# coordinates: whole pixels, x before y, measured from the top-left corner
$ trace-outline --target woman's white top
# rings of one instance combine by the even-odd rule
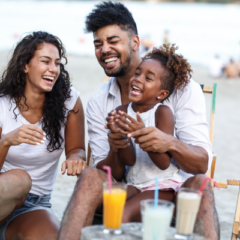
[[[177,182],[183,182],[182,176],[178,173],[180,168],[171,163],[169,167],[165,170],[162,170],[156,166],[149,156],[147,152],[143,151],[139,146],[140,145],[135,143],[134,138],[131,138],[133,146],[135,150],[136,156],[136,163],[132,166],[127,174],[126,179],[128,184],[134,186],[139,189],[147,187],[155,183],[155,177],[157,177],[159,182],[162,182],[166,180],[173,180]],[[162,103],[157,103],[153,108],[146,112],[140,113],[140,116],[144,123],[146,127],[155,127],[155,113],[158,108]],[[135,119],[137,119],[136,114],[132,108],[132,103],[130,103],[127,110],[128,115],[129,115]]]
[[[50,153],[47,149],[48,141],[47,139],[43,144],[35,145],[25,144],[25,143],[15,146],[10,147],[4,162],[1,172],[5,172],[14,169],[20,169],[24,170],[31,176],[32,182],[32,187],[29,193],[35,194],[39,196],[50,194],[53,189],[53,185],[57,174],[59,160],[65,145],[65,140],[62,145],[62,149],[56,150]],[[10,100],[11,97],[5,96],[0,98],[0,127],[2,130],[1,139],[10,132],[20,127],[24,124],[37,126],[38,128],[42,129],[42,125],[39,121],[35,124],[30,124],[19,112],[17,107],[14,112],[17,114],[16,120],[14,115],[13,110],[16,106],[15,100]],[[78,96],[78,92],[73,88],[71,88],[71,98],[65,101],[65,106],[68,110],[72,110],[76,103]],[[65,125],[61,129],[61,134],[64,139],[65,131]]]

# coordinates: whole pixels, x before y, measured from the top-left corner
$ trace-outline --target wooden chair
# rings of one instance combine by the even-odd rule
[[[235,214],[234,220],[232,233],[231,240],[236,240],[238,237],[240,240],[240,180],[227,180],[227,183],[219,182],[216,183],[222,188],[226,188],[230,185],[238,186],[239,189],[237,202]]]
[[[235,217],[233,225],[232,235],[231,239],[233,240],[237,240],[235,239],[240,238],[240,180],[227,180],[227,183],[219,182],[216,183],[222,188],[227,188],[227,186],[232,185],[237,186],[239,187],[239,191],[238,196],[236,208]],[[213,146],[213,136],[214,126],[215,112],[216,96],[216,92],[217,84],[215,83],[214,82],[213,86],[200,85],[204,93],[207,93],[212,94],[212,107],[210,125],[210,140]],[[207,174],[209,177],[214,178],[215,167],[216,163],[216,154],[213,154],[213,159],[211,167]]]
[[[212,94],[212,104],[211,111],[210,128],[210,135],[209,137],[212,145],[213,147],[213,136],[214,130],[215,114],[216,96],[217,84],[215,83],[214,82],[213,86],[206,85],[200,84],[200,85],[202,89],[203,93],[210,94]],[[213,153],[213,158],[210,170],[207,172],[207,176],[213,178],[214,178],[215,168],[216,163],[216,159],[217,157],[215,153]]]

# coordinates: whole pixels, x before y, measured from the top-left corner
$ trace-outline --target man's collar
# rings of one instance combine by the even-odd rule
[[[110,82],[109,93],[110,94],[115,97],[116,97],[119,91],[119,86],[117,82],[117,79],[115,77],[111,77],[109,81]]]

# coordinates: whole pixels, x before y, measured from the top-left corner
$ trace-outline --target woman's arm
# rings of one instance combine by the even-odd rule
[[[174,118],[172,113],[169,107],[162,105],[160,105],[156,111],[155,115],[155,119],[156,127],[157,128],[163,132],[164,132],[169,135],[173,135],[174,133]],[[151,159],[156,165],[156,166],[162,170],[164,170],[168,168],[171,162],[171,158],[169,154],[167,152],[163,153],[154,152],[148,151],[148,154]]]
[[[83,169],[87,167],[86,163],[85,148],[85,140],[84,117],[84,113],[81,101],[79,97],[78,97],[77,101],[74,107],[72,112],[69,114],[66,125],[65,130],[65,147],[66,161],[63,162],[62,167],[62,174],[64,174],[67,169],[67,174],[72,176],[79,175],[82,171]]]
[[[44,142],[45,139],[43,131],[37,127],[32,125],[22,125],[22,126],[12,131],[7,134],[2,138],[0,138],[0,169],[1,169],[5,160],[7,154],[10,147],[13,146],[19,145],[23,143],[34,145],[36,145]],[[2,132],[2,128],[0,128],[0,137]]]
[[[7,143],[5,139],[1,139],[1,136],[2,130],[0,127],[0,171],[2,167],[7,154],[10,147],[11,146],[7,145]]]

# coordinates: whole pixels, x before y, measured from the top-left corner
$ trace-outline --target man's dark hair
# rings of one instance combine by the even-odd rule
[[[96,7],[86,18],[85,24],[86,26],[86,32],[95,32],[99,29],[106,26],[115,24],[119,26],[122,30],[131,32],[135,35],[139,34],[138,33],[136,24],[130,11],[121,3],[114,3],[110,1],[106,2],[104,2],[96,5]]]

